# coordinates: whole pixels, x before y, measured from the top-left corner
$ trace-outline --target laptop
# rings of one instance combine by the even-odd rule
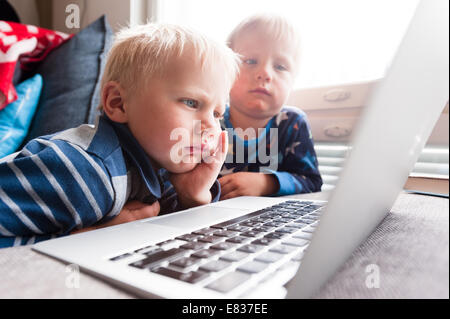
[[[288,198],[258,197],[240,197],[165,215],[37,243],[32,249],[67,263],[79,265],[80,269],[143,297],[183,298],[302,298],[311,297],[336,271],[362,242],[369,236],[390,210],[401,190],[449,97],[449,4],[447,0],[422,0],[385,78],[376,87],[358,122],[352,141],[352,147],[337,185],[327,201],[307,201]]]

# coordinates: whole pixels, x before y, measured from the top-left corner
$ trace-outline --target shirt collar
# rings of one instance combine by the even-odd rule
[[[100,116],[112,126],[118,138],[121,147],[128,156],[132,163],[136,168],[149,191],[151,195],[155,197],[154,199],[149,199],[149,202],[153,202],[157,199],[161,198],[162,187],[160,179],[153,168],[149,157],[132,134],[126,124],[118,123],[111,120],[105,115]],[[160,169],[158,172],[160,176],[165,175],[165,169]]]

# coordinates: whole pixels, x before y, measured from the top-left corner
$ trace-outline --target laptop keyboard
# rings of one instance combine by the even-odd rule
[[[188,283],[202,286],[223,293],[227,293],[247,282],[253,281],[257,284],[288,265],[298,266],[307,247],[320,217],[325,204],[308,201],[288,201],[275,205],[220,223],[179,236],[154,245],[144,247],[110,258],[114,262],[125,262],[128,266],[155,273]]]

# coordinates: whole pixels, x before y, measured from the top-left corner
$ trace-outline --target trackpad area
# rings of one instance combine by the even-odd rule
[[[247,209],[224,208],[206,206],[208,207],[201,207],[196,209],[179,212],[157,218],[153,218],[142,223],[145,224],[161,225],[179,228],[188,231],[192,231],[222,222],[251,212],[252,210]]]

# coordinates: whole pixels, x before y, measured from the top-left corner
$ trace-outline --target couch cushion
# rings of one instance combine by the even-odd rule
[[[8,155],[16,151],[23,141],[28,132],[30,124],[37,107],[42,87],[42,78],[38,73],[35,76],[23,82],[16,86],[16,91],[18,96],[17,100],[8,105],[0,111],[0,158]]]
[[[22,146],[31,139],[40,136],[50,134],[86,123],[93,123],[98,113],[97,108],[100,97],[100,81],[106,59],[106,55],[111,48],[113,33],[104,15],[77,34],[71,39],[50,53],[44,61],[37,67],[36,72],[42,75],[44,84],[36,114],[33,120],[28,134]]]

